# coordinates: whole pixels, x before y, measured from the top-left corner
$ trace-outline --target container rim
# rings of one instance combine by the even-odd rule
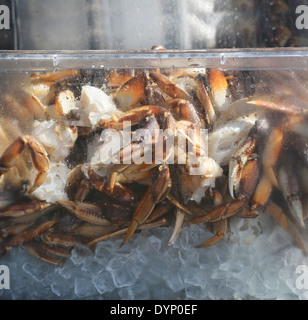
[[[224,70],[281,70],[304,69],[308,69],[308,48],[304,47],[292,48],[271,48],[225,49],[187,50],[140,50],[136,51],[120,50],[35,50],[9,50],[0,52],[0,71],[5,72],[15,72],[56,71],[60,69],[86,69],[119,68],[129,69],[134,68],[218,68]]]

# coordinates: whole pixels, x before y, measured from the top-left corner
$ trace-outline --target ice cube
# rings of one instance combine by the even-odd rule
[[[115,288],[114,282],[109,272],[105,270],[102,271],[92,277],[92,281],[95,287],[100,294],[104,294],[113,291]]]
[[[74,293],[76,294],[77,298],[83,298],[81,299],[90,298],[98,293],[95,287],[92,282],[91,278],[84,276],[79,276],[81,277],[76,277],[75,280]]]
[[[125,255],[118,255],[110,260],[106,268],[107,271],[109,271],[113,279],[115,286],[118,288],[129,286],[134,284],[137,280],[139,276],[141,271],[141,267],[138,261],[134,261],[133,256]]]
[[[120,288],[118,292],[121,300],[146,300],[150,299],[150,295],[149,288],[142,282],[140,282],[128,287],[126,287]]]
[[[71,253],[71,260],[75,265],[79,265],[85,262],[92,254],[92,253],[89,247],[86,246],[81,244],[77,244],[74,248]]]

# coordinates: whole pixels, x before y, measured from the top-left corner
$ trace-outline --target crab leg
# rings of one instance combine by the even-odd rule
[[[45,150],[37,140],[30,136],[21,136],[16,139],[4,152],[0,160],[0,176],[6,172],[13,167],[17,157],[22,154],[26,147],[28,147],[30,151],[31,157],[32,162],[34,166],[38,171],[38,173],[32,186],[29,192],[31,193],[41,185],[45,180],[48,174],[49,164],[48,154]]]
[[[156,204],[164,198],[169,192],[171,188],[171,184],[169,168],[170,167],[161,165],[157,167],[157,172],[153,176],[153,182],[151,186],[147,190],[143,197],[140,201],[135,209],[133,219],[130,224],[122,244],[123,245],[129,240],[135,231],[138,226],[146,221],[152,212]]]
[[[49,246],[46,244],[42,242],[40,245],[40,247],[45,253],[65,258],[70,258],[71,256],[72,247],[67,247],[53,246]]]
[[[308,249],[306,243],[300,234],[296,227],[286,216],[282,210],[279,206],[272,202],[271,201],[268,205],[267,210],[270,215],[275,219],[284,230],[290,233],[295,240],[298,246],[302,249],[305,254],[308,254]]]
[[[121,184],[117,182],[114,183],[112,191],[111,190],[110,182],[105,181],[97,174],[95,172],[92,168],[90,168],[89,173],[89,177],[92,184],[94,188],[108,195],[113,197],[122,202],[131,204],[135,201],[135,197],[133,193],[127,188]]]
[[[201,244],[196,247],[198,248],[202,248],[211,246],[215,244],[223,238],[227,230],[227,219],[222,219],[224,220],[220,220],[213,223],[213,226],[214,236],[210,238]]]
[[[132,109],[131,110],[126,112],[117,118],[113,117],[106,119],[100,121],[98,127],[99,128],[120,130],[125,128],[124,126],[125,122],[128,125],[135,125],[141,122],[148,115],[154,114],[154,115],[158,114],[162,112],[162,108],[160,106],[150,105],[146,105],[148,106],[143,106],[138,108]]]
[[[58,245],[64,247],[71,247],[75,246],[78,242],[78,240],[76,236],[71,234],[64,233],[59,231],[57,232],[53,230],[49,229],[41,235],[41,238],[45,244],[52,245]]]
[[[295,163],[294,158],[290,155],[284,155],[283,160],[278,172],[278,179],[283,195],[287,202],[291,213],[299,225],[303,228],[305,228],[305,224],[303,219],[302,196],[298,179],[296,173],[294,169],[295,167]]]
[[[243,209],[244,204],[244,200],[238,199],[228,203],[223,203],[211,210],[204,216],[197,216],[189,220],[188,222],[192,224],[196,224],[206,222],[213,222],[228,218],[236,214]]]
[[[107,240],[124,234],[127,233],[128,229],[129,228],[125,228],[120,230],[119,230],[100,237],[90,241],[87,245],[90,247],[98,243],[99,242]],[[162,226],[166,224],[167,220],[164,218],[161,219],[150,223],[146,223],[142,225],[140,225],[136,228],[139,230],[149,229]]]
[[[24,244],[29,242],[35,238],[38,235],[44,232],[54,225],[54,224],[58,222],[59,221],[47,221],[35,226],[33,226],[29,228],[17,235],[1,244],[1,247],[6,249],[4,250],[14,247],[20,244]]]
[[[63,265],[64,261],[59,260],[49,256],[42,251],[36,246],[30,243],[29,243],[25,245],[26,250],[32,255],[37,258],[43,261],[54,265],[59,266]]]
[[[266,174],[264,174],[261,178],[256,189],[253,197],[252,200],[250,208],[250,212],[253,216],[257,216],[260,212],[264,212],[266,208],[270,198],[273,188],[273,186],[271,182]]]
[[[175,98],[182,99],[190,101],[191,99],[190,95],[185,91],[162,74],[161,74],[159,70],[154,70],[149,73],[150,76],[159,87],[167,94],[172,98]]]
[[[51,206],[52,205],[45,202],[32,202],[30,203],[26,203],[14,205],[8,207],[2,210],[0,210],[0,218],[7,217],[15,218],[20,217],[21,217],[33,214],[37,212],[41,212],[45,209]]]
[[[197,97],[200,103],[203,107],[205,111],[205,116],[207,125],[212,127],[214,122],[216,119],[216,113],[210,98],[208,92],[200,75],[198,75],[195,80],[196,82],[196,87],[195,89]]]
[[[277,127],[272,130],[266,143],[265,148],[262,155],[262,163],[265,171],[269,178],[271,182],[276,188],[280,189],[280,187],[275,174],[273,167],[276,163],[280,154],[281,149],[283,140],[283,135],[284,137],[282,130],[278,127]]]

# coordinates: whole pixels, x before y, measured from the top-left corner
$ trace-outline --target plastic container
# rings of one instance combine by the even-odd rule
[[[306,292],[299,277],[307,264],[306,245],[305,217],[307,197],[306,172],[307,150],[306,107],[308,76],[308,50],[304,48],[286,49],[182,51],[9,51],[0,53],[1,123],[1,207],[1,265],[8,267],[10,275],[2,282],[10,287],[0,289],[0,299],[262,299],[306,299]],[[161,227],[138,231],[121,247],[125,231],[118,237],[99,243],[98,236],[81,234],[79,227],[94,219],[97,225],[112,223],[113,232],[128,226],[138,202],[131,201],[114,194],[104,187],[109,180],[110,166],[100,165],[107,153],[101,149],[104,129],[114,129],[114,134],[121,130],[116,121],[121,118],[120,111],[133,110],[141,117],[128,117],[133,123],[132,132],[143,127],[150,128],[155,113],[160,127],[166,129],[164,119],[169,118],[168,128],[177,123],[177,134],[190,127],[207,130],[207,139],[195,145],[189,133],[186,145],[199,150],[201,159],[208,162],[206,169],[193,177],[186,172],[192,167],[187,163],[158,164],[147,171],[140,184],[125,179],[132,179],[130,171],[119,171],[117,179],[136,192],[137,197],[146,203],[140,212],[140,225],[151,211],[147,205],[150,201],[173,204],[164,222],[160,216]],[[207,248],[195,248],[214,235],[209,229],[218,225],[204,219],[197,224],[189,223],[191,216],[210,211],[222,202],[213,202],[213,190],[224,194],[221,201],[229,203],[219,211],[222,216],[230,206],[229,226],[222,240]],[[171,198],[165,199],[166,184],[156,185],[164,170],[171,170]],[[232,205],[255,206],[254,219],[240,217],[237,209],[231,210]],[[69,171],[82,164],[82,170],[72,184],[66,188]],[[33,197],[49,204],[41,213],[31,206]],[[101,205],[102,212],[82,210],[83,202]],[[179,225],[184,216],[183,228],[176,237],[173,233],[175,216]],[[156,187],[152,197],[142,198],[149,186]],[[72,254],[66,260],[59,256],[70,249]],[[90,171],[92,163],[98,175],[95,181]],[[252,139],[247,150],[242,148],[248,136]],[[57,256],[47,251],[46,241],[50,249],[57,249]],[[38,184],[36,190],[29,194],[35,179]],[[144,105],[150,106],[145,114],[139,113]],[[262,182],[261,197],[255,195]],[[65,241],[58,247],[49,242]],[[193,105],[187,115],[180,112]],[[17,147],[7,152],[9,144]],[[172,118],[164,112],[171,109]],[[131,79],[139,79],[138,87]],[[85,194],[77,192],[83,186]],[[277,217],[283,228],[272,217]],[[38,147],[33,136],[43,148]],[[180,208],[173,197],[181,203]]]

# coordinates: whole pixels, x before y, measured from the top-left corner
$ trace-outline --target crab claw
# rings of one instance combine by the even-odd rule
[[[168,244],[169,246],[174,244],[179,235],[180,231],[181,231],[185,216],[185,212],[181,211],[183,210],[178,209],[176,212],[176,219],[174,229],[172,234],[169,240]]]
[[[64,207],[69,211],[73,213],[79,218],[84,221],[99,225],[110,225],[110,221],[106,219],[100,207],[94,204],[82,202],[75,202],[67,200],[59,200],[58,203]]]
[[[283,195],[287,202],[291,213],[294,218],[299,225],[303,228],[305,228],[305,225],[303,215],[302,199],[302,195],[300,191],[300,187],[298,179],[296,174],[294,170],[294,164],[291,155],[285,155],[288,157],[288,161],[284,161],[280,168],[278,172],[278,179]]]

